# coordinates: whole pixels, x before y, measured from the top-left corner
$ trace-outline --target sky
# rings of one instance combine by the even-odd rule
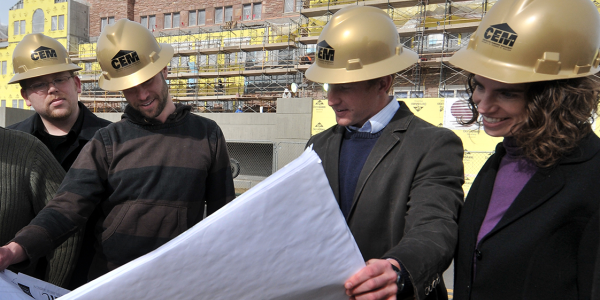
[[[10,8],[16,4],[19,0],[0,0],[0,23],[4,25],[8,25],[9,8]]]

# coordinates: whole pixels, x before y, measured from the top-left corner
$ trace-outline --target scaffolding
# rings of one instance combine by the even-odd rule
[[[168,67],[168,84],[174,101],[189,104],[198,112],[269,112],[276,111],[276,101],[293,82],[300,88],[295,96],[322,99],[327,97],[322,84],[308,81],[303,74],[315,60],[316,45],[319,35],[334,13],[347,6],[366,5],[376,7],[386,11],[396,25],[402,45],[419,53],[419,62],[410,68],[396,73],[393,89],[397,97],[461,97],[465,95],[465,75],[463,71],[448,64],[448,59],[457,51],[466,45],[484,16],[497,0],[298,0],[299,15],[251,24],[233,21],[227,22],[217,30],[205,30],[197,27],[194,32],[182,30],[157,33],[158,42],[171,44],[175,50],[175,55]],[[122,111],[126,104],[122,94],[103,91],[96,84],[101,72],[95,57],[95,43],[79,44],[79,52],[73,54],[72,59],[84,68],[80,73],[83,86],[81,100],[95,111]],[[600,7],[599,0],[593,0]]]
[[[397,96],[402,97],[434,97],[459,96],[460,91],[456,91],[457,87],[464,84],[464,79],[461,75],[462,71],[447,64],[449,57],[460,48],[466,46],[471,35],[476,29],[484,15],[496,0],[352,0],[304,0],[301,11],[299,37],[297,41],[305,53],[314,53],[318,36],[333,14],[343,8],[358,5],[373,6],[385,10],[397,26],[401,44],[419,54],[419,62],[410,68],[396,73],[393,89],[398,91]]]
[[[218,31],[206,31],[202,30],[198,33],[182,30],[173,31],[168,33],[158,32],[157,42],[171,44],[176,52],[169,65],[167,78],[170,93],[174,101],[191,105],[196,112],[276,112],[276,101],[293,82],[301,86],[303,76],[299,51],[296,41],[299,25],[292,17],[281,23],[266,21],[251,25],[239,24],[235,21],[226,22]],[[82,84],[82,92],[80,100],[95,112],[122,112],[126,103],[121,93],[107,92],[100,89],[97,84],[101,71],[96,59],[96,43],[79,44],[79,52],[71,54],[71,59],[83,68],[79,73]]]

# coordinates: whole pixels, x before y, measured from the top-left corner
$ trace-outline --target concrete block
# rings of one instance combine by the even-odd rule
[[[35,114],[35,110],[28,110],[16,108],[6,107],[0,107],[0,126],[5,127],[9,126],[22,121],[34,114]]]

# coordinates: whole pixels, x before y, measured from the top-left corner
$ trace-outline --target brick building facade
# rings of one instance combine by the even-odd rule
[[[209,29],[210,27],[227,25],[227,21],[233,21],[239,24],[251,24],[257,21],[266,21],[288,18],[296,18],[300,15],[296,10],[296,4],[286,12],[286,3],[290,0],[271,0],[267,1],[247,0],[178,0],[173,2],[169,1],[141,0],[88,0],[89,9],[89,37],[96,37],[100,34],[103,22],[107,24],[122,18],[127,18],[143,24],[153,31],[188,30],[199,28]]]

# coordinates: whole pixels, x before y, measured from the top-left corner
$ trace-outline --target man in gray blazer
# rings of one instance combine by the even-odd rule
[[[335,111],[337,125],[311,138],[308,142],[321,158],[331,187],[367,265],[345,282],[346,293],[354,299],[400,299],[409,297],[417,299],[448,299],[442,275],[451,262],[457,240],[457,215],[463,200],[463,150],[461,140],[449,130],[436,127],[415,116],[403,102],[399,102],[388,96],[393,80],[393,74],[409,67],[418,61],[417,54],[401,46],[395,25],[383,10],[371,7],[358,6],[339,10],[321,32],[317,46],[316,62],[305,72],[308,80],[329,84],[328,103]]]

